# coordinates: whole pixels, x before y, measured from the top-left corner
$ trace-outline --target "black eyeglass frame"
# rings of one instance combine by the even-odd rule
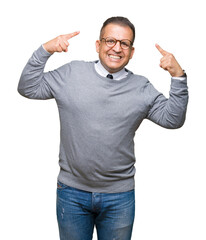
[[[106,45],[111,48],[115,46],[117,43],[118,42],[120,42],[120,45],[122,49],[126,50],[132,47],[133,45],[132,41],[131,41],[128,39],[126,39],[118,40],[112,37],[108,37],[106,38],[101,38],[100,41],[104,40]],[[111,39],[114,40],[114,44],[111,46],[108,45],[107,39]],[[127,48],[127,45],[125,49],[125,47],[126,46],[121,43],[125,41],[125,40],[130,42],[130,44]]]

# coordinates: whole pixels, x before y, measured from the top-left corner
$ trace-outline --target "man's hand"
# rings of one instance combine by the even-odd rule
[[[160,67],[169,72],[172,77],[179,77],[183,75],[184,73],[182,69],[177,61],[173,55],[173,54],[170,53],[164,50],[157,44],[156,43],[156,47],[162,55],[163,56],[160,61]]]
[[[64,52],[62,51],[66,52],[68,51],[68,47],[69,45],[68,40],[77,35],[81,32],[78,31],[76,32],[74,32],[69,34],[61,35],[49,41],[44,44],[43,45],[46,51],[47,51],[52,54],[55,52]]]

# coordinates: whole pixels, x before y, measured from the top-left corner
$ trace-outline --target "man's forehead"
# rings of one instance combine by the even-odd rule
[[[120,39],[132,39],[133,33],[129,26],[124,26],[117,24],[111,24],[113,23],[109,24],[104,28],[102,33],[102,37],[108,37],[108,36]]]

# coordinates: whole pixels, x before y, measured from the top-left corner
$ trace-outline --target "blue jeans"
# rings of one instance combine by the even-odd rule
[[[97,230],[98,240],[129,240],[131,239],[135,210],[135,195],[134,190],[120,193],[95,193],[87,192],[67,186],[58,181],[57,192],[57,217],[59,229],[60,240],[92,240],[93,231],[95,225]]]

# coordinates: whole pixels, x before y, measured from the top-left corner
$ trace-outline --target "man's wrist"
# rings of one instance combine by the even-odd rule
[[[51,55],[53,54],[47,50],[44,43],[43,45],[42,43],[42,46],[45,51],[46,52],[50,54]]]
[[[172,78],[173,77],[182,77],[180,76],[184,75],[184,70],[181,69],[173,73],[171,73]]]
[[[185,77],[183,78],[187,77],[185,70],[183,70],[183,74],[180,76],[178,77]]]
[[[182,81],[187,79],[187,76],[185,70],[183,70],[183,74],[181,76],[177,77],[172,77],[172,79],[177,80],[178,80]]]

